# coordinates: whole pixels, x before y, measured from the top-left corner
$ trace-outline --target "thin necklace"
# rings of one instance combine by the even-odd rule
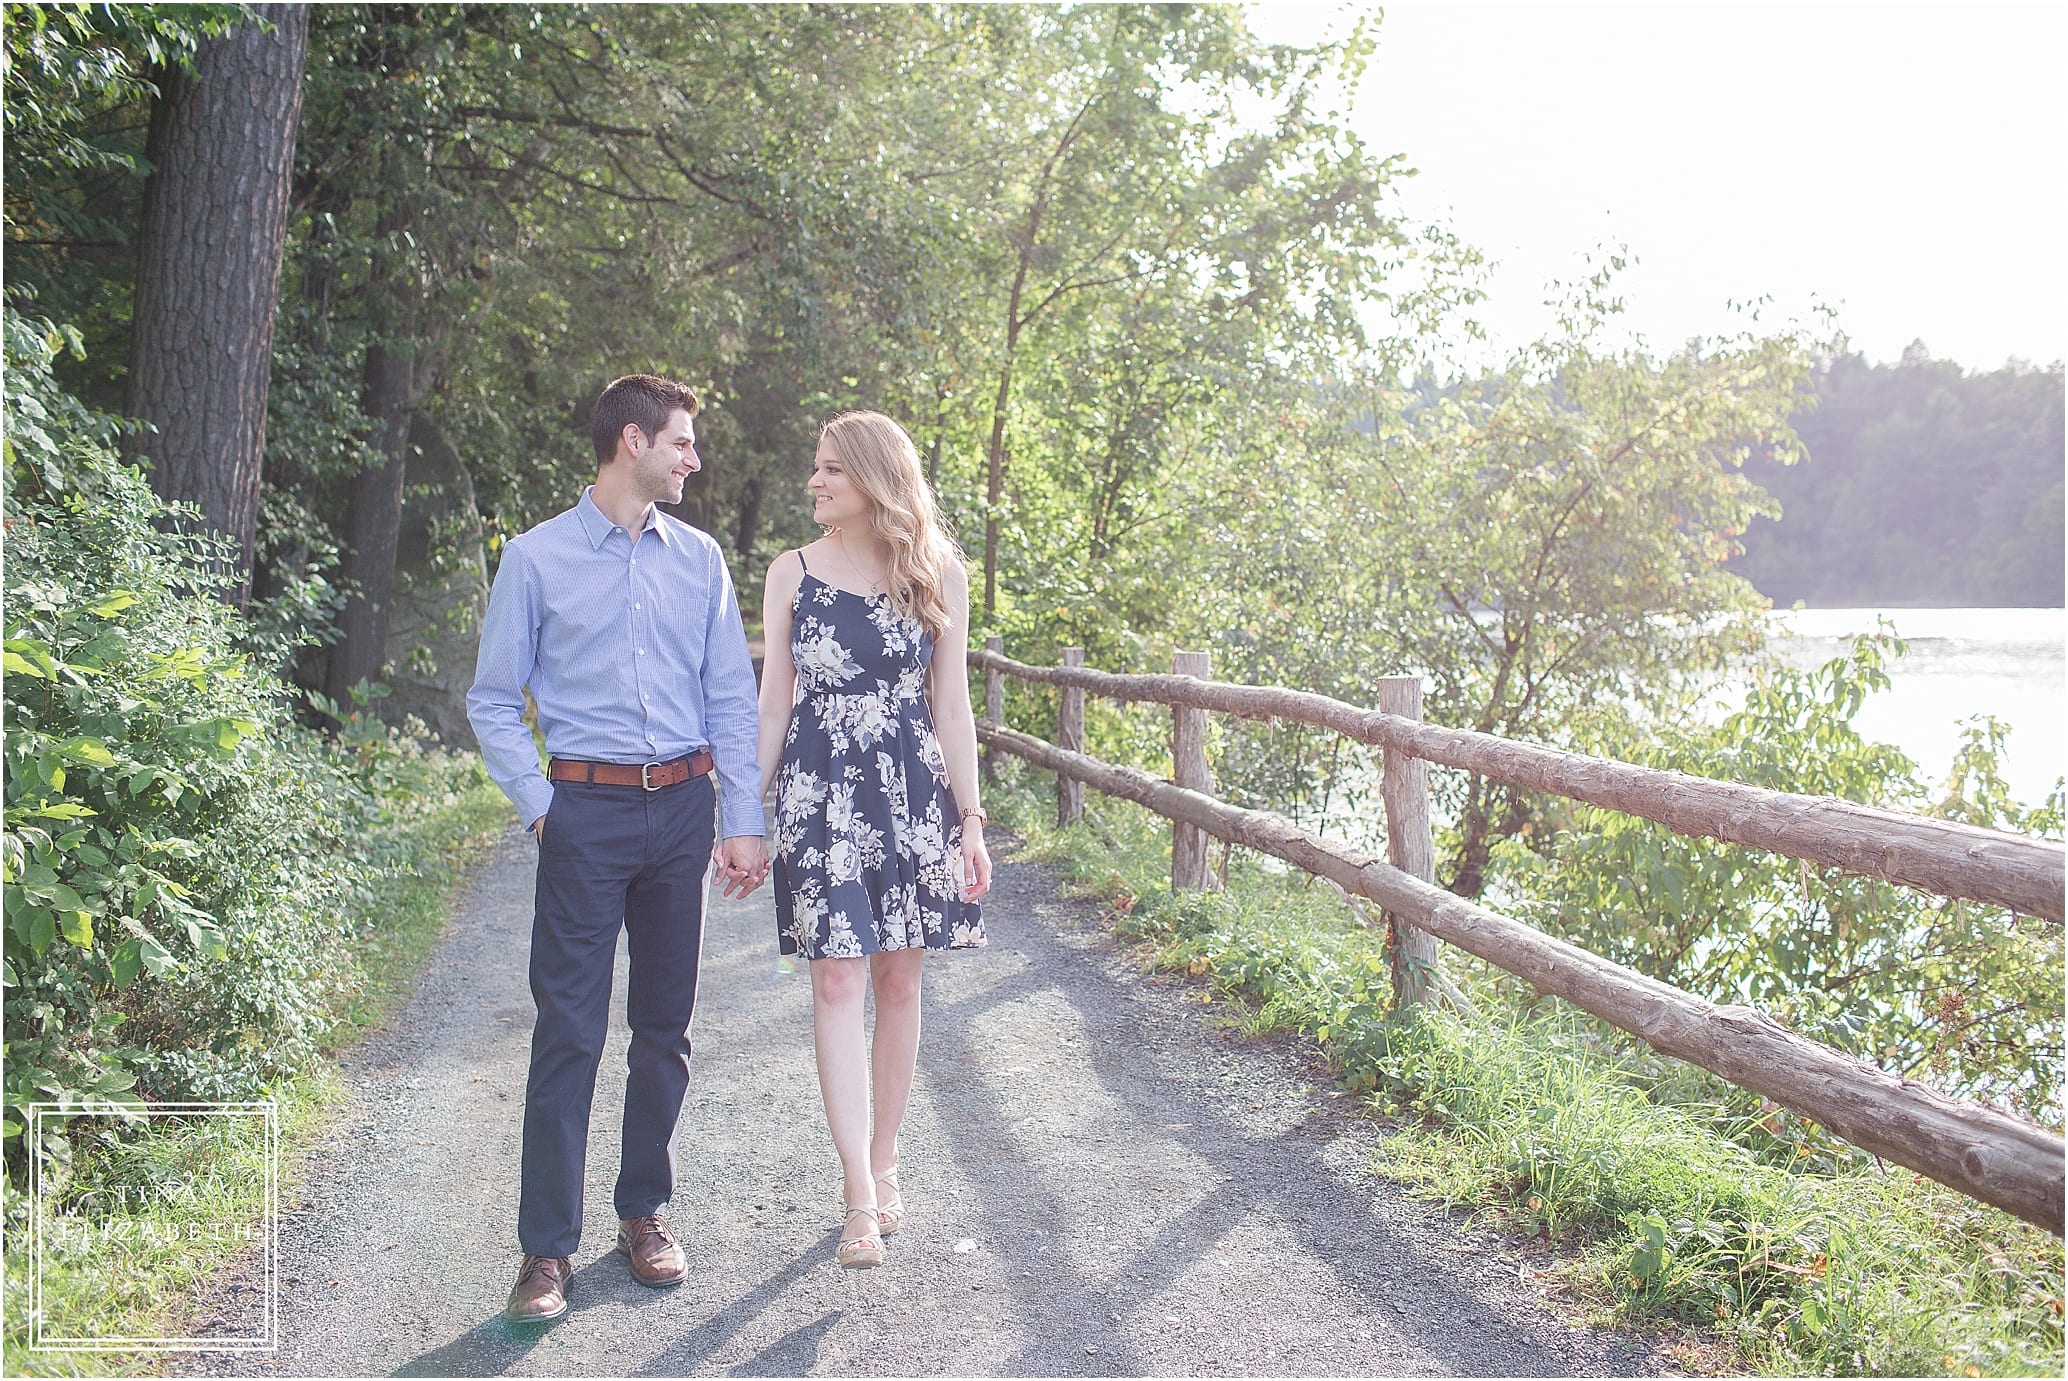
[[[866,574],[852,553],[847,552],[843,531],[836,528],[834,532],[835,539],[841,545],[844,558],[848,560],[851,568],[858,574]],[[871,593],[883,593],[889,570],[887,565],[882,575],[867,581]]]

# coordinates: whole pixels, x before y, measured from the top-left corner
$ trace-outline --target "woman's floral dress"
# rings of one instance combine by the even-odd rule
[[[961,823],[924,692],[935,640],[916,619],[900,614],[886,595],[865,596],[826,584],[806,570],[793,604],[791,649],[797,684],[776,786],[775,897],[781,952],[808,957],[859,957],[884,949],[977,947],[986,943],[979,906],[961,899]]]

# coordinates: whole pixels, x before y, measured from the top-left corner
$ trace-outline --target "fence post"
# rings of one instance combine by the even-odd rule
[[[1058,720],[1058,745],[1067,751],[1082,753],[1084,745],[1084,691],[1081,687],[1065,686],[1062,691]],[[1084,784],[1080,781],[1057,774],[1057,822],[1059,827],[1068,825],[1082,818],[1084,807]],[[1067,668],[1081,668],[1084,664],[1084,649],[1071,646],[1062,650],[1062,665]]]
[[[1387,748],[1382,755],[1382,795],[1386,824],[1387,857],[1391,865],[1425,881],[1434,881],[1434,854],[1428,784],[1427,762]],[[1431,933],[1410,927],[1397,914],[1387,912],[1392,937],[1391,978],[1397,1008],[1425,1002],[1436,976],[1439,942]],[[1378,679],[1378,708],[1384,713],[1415,720],[1421,719],[1422,685],[1420,676],[1387,676]]]
[[[1173,706],[1173,776],[1177,786],[1208,793],[1214,788],[1205,753],[1206,711],[1192,706]],[[1174,821],[1172,853],[1172,886],[1174,891],[1198,891],[1207,888],[1207,834],[1195,826]],[[1177,651],[1173,660],[1173,673],[1210,680],[1210,653]]]
[[[1002,672],[988,666],[985,671],[985,718],[993,726],[1001,725],[1003,721],[1004,691]],[[982,776],[987,782],[995,775],[996,750],[987,744],[983,751]],[[1002,635],[988,635],[984,643],[986,651],[1003,655]]]

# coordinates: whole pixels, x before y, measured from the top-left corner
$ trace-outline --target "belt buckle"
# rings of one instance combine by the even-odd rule
[[[642,765],[640,784],[645,791],[652,792],[659,790],[661,786],[651,782],[650,777],[651,772],[654,768],[666,766],[658,762],[649,762]]]

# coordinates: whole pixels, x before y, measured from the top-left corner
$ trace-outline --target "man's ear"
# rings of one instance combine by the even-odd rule
[[[646,445],[647,440],[641,428],[635,423],[627,423],[620,433],[619,440],[628,450],[635,454]]]

